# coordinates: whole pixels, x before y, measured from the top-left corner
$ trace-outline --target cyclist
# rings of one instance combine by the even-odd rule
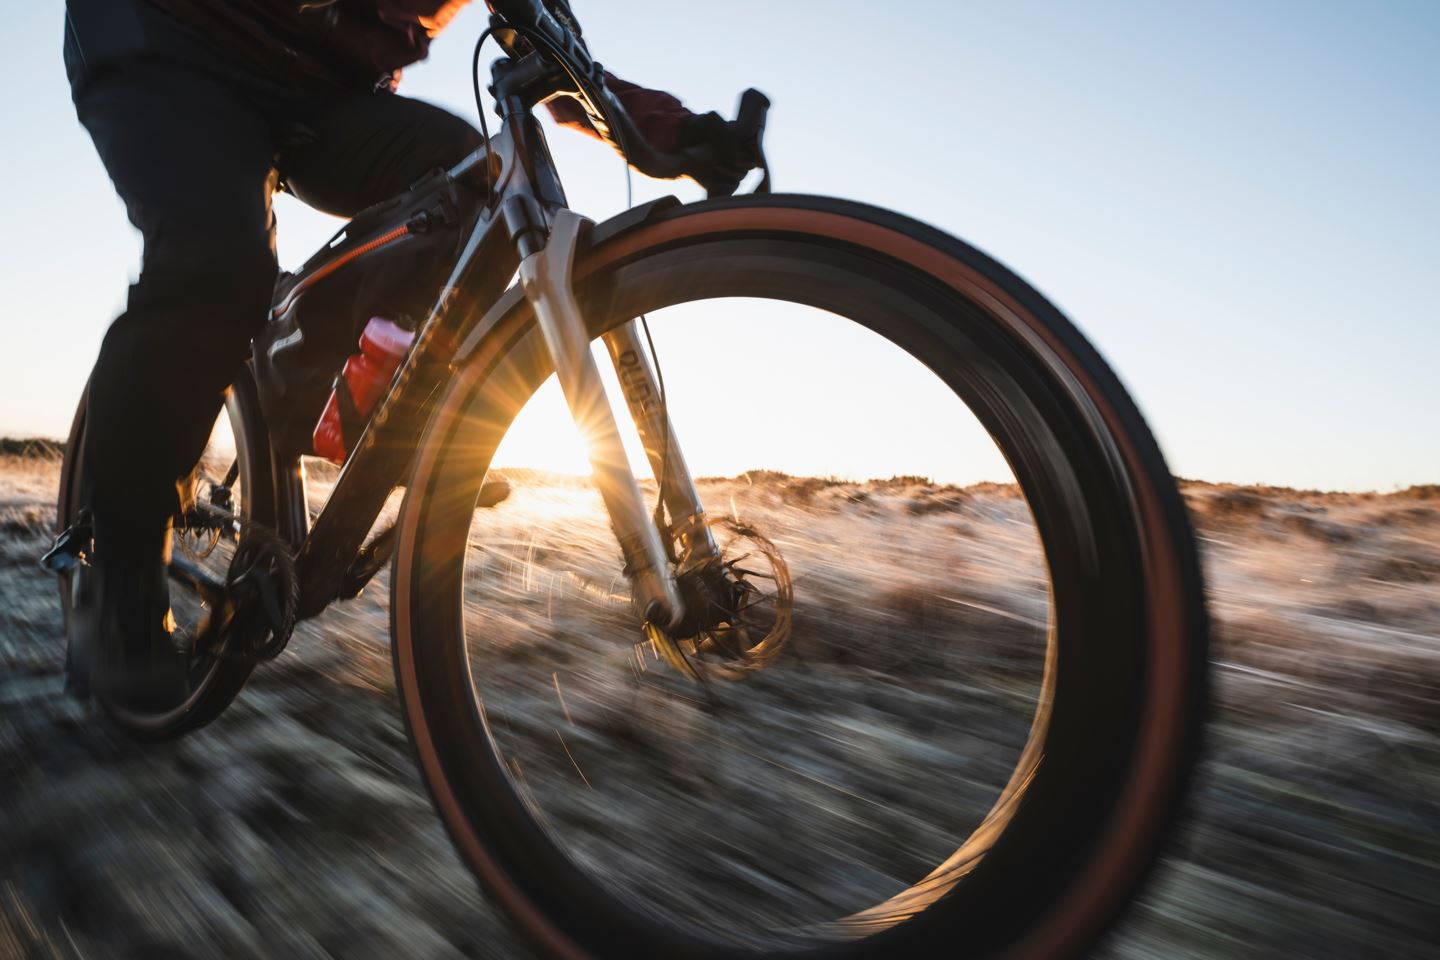
[[[272,194],[282,188],[317,209],[345,217],[401,191],[432,168],[451,165],[479,146],[481,136],[466,122],[432,105],[394,93],[402,68],[426,57],[429,42],[469,0],[67,0],[64,59],[76,109],[145,244],[140,276],[130,289],[127,308],[108,330],[91,376],[84,454],[98,479],[88,494],[94,525],[93,583],[96,597],[74,631],[79,647],[71,662],[75,685],[138,707],[173,705],[186,693],[186,657],[174,650],[166,573],[171,523],[231,382],[266,314],[277,272]],[[718,160],[707,169],[688,172],[712,192],[732,193],[750,163],[733,125],[712,113],[697,116],[671,95],[610,78],[612,88],[655,148],[668,152],[706,143]],[[550,106],[560,123],[589,129],[584,111],[571,99]],[[571,19],[563,0],[546,0],[554,15]]]

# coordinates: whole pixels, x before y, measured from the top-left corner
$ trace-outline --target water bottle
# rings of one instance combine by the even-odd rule
[[[316,455],[342,465],[357,441],[371,413],[386,390],[414,340],[415,334],[382,317],[373,317],[367,324],[359,341],[360,352],[348,358],[339,376],[313,434],[313,448]]]

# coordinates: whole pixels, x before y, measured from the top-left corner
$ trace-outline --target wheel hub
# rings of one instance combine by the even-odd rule
[[[788,567],[775,545],[749,524],[730,518],[710,518],[705,522],[727,542],[721,547],[720,556],[697,563],[681,562],[676,581],[687,612],[679,624],[667,631],[648,621],[644,626],[645,641],[679,673],[699,683],[712,679],[739,680],[774,663],[789,637],[793,612],[793,589]]]

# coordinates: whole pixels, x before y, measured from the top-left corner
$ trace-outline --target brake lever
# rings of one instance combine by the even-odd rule
[[[622,153],[637,170],[658,179],[672,179],[685,176],[695,179],[693,171],[715,167],[713,151],[707,146],[692,147],[677,153],[662,153],[654,149],[634,125],[633,121],[613,93],[598,78],[592,90],[579,90],[579,98],[597,132]],[[748,147],[753,159],[752,169],[760,169],[763,176],[751,193],[766,194],[771,192],[771,175],[763,147],[763,138],[770,101],[762,92],[751,87],[742,93],[734,122],[741,132],[742,143]],[[595,73],[604,74],[596,62]],[[615,123],[615,129],[609,129],[609,122]]]
[[[769,166],[762,147],[757,143],[755,149],[758,160],[758,168],[762,173],[761,179],[751,191],[752,195],[767,195],[772,193],[771,175]]]
[[[771,174],[763,146],[763,139],[770,100],[762,93],[752,88],[746,90],[741,96],[734,124],[740,135],[740,142],[749,154],[751,166],[745,171],[760,169],[763,175],[750,194],[764,195],[772,192]],[[680,166],[712,196],[717,192],[713,186],[695,176],[694,171],[714,170],[718,166],[716,150],[708,144],[699,144],[680,151]],[[733,195],[733,191],[727,191],[722,195]]]
[[[735,122],[745,135],[745,143],[751,149],[757,168],[761,170],[762,178],[750,193],[763,195],[772,193],[771,175],[768,161],[764,153],[763,142],[770,101],[762,92],[753,87],[742,92]]]

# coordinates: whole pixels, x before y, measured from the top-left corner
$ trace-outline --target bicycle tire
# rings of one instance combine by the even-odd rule
[[[767,955],[789,957],[951,956],[1072,957],[1090,949],[1129,904],[1176,822],[1199,748],[1207,700],[1207,623],[1201,573],[1186,509],[1155,441],[1120,382],[1096,351],[1061,313],[1014,273],[958,239],[903,216],[845,201],[800,195],[712,201],[597,226],[575,259],[576,291],[595,336],[641,313],[712,296],[751,296],[795,301],[859,320],[919,357],[966,400],[1008,458],[1036,517],[1051,571],[1056,611],[1047,665],[1050,700],[981,837],[972,837],[944,869],[871,916],[874,934],[841,942],[778,942]],[[428,790],[462,858],[520,931],[545,955],[575,957],[681,956],[715,958],[757,955],[754,950],[707,939],[627,906],[581,870],[550,840],[511,785],[471,690],[461,607],[461,569],[471,512],[493,453],[517,411],[550,371],[524,298],[513,292],[489,315],[498,319],[449,386],[421,442],[402,515],[393,578],[392,649],[404,716]]]
[[[214,658],[189,696],[173,709],[158,713],[141,713],[99,696],[97,701],[108,718],[121,730],[138,740],[161,740],[177,738],[206,726],[224,711],[244,687],[255,665],[238,659]],[[225,407],[235,437],[239,467],[241,515],[247,519],[274,526],[275,500],[270,446],[255,387],[247,368],[227,392]],[[73,419],[63,458],[57,513],[58,529],[63,530],[75,520],[85,480],[84,435],[88,397],[88,384]],[[71,573],[60,577],[60,596],[68,638],[73,597]]]

